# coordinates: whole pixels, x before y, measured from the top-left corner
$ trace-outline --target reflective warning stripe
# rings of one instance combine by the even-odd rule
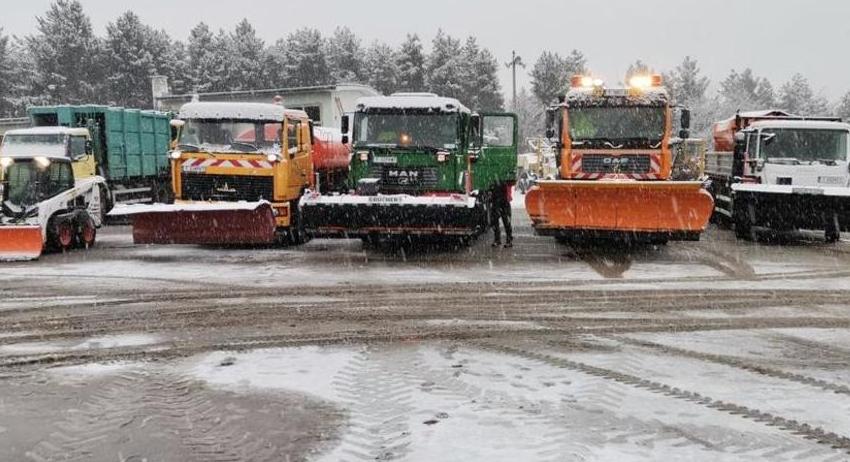
[[[184,161],[182,165],[183,168],[207,168],[211,167],[230,168],[247,168],[268,169],[273,167],[272,163],[264,160],[235,160],[207,159],[191,158]]]

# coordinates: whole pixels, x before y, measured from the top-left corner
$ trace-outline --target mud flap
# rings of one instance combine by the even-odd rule
[[[113,211],[112,216],[129,216],[132,224],[134,243],[145,244],[246,245],[272,244],[276,242],[276,221],[271,204],[265,202],[240,205],[236,204],[205,204],[136,206],[117,208]]]
[[[526,207],[538,234],[549,235],[559,235],[575,231],[585,231],[594,233],[665,234],[675,239],[679,236],[697,236],[705,230],[714,207],[713,199],[700,182],[646,181],[600,181],[543,181],[529,191],[526,197]]]
[[[0,261],[22,261],[38,259],[42,252],[44,243],[41,227],[37,226],[2,226],[0,229]]]

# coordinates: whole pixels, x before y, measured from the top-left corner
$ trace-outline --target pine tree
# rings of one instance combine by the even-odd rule
[[[327,54],[328,64],[330,67],[332,80],[337,83],[346,82],[350,83],[355,82],[366,82],[364,64],[364,52],[362,48],[360,39],[347,27],[337,27],[334,32],[333,36],[328,39],[327,44]]]
[[[850,92],[846,92],[838,103],[835,109],[834,114],[839,117],[840,117],[845,121],[850,120]]]
[[[429,91],[445,97],[462,98],[464,89],[462,84],[464,76],[464,67],[462,61],[462,49],[460,41],[439,30],[433,41],[432,52],[428,58],[426,66],[427,72],[427,84]],[[467,104],[466,100],[461,103]]]
[[[707,77],[702,76],[697,61],[689,56],[686,56],[682,62],[671,72],[664,76],[665,84],[672,96],[675,103],[686,106],[692,107],[698,104],[705,98],[707,89],[710,83]]]
[[[328,63],[323,38],[318,30],[306,28],[302,28],[289,35],[285,41],[278,41],[274,51],[278,65],[282,70],[285,77],[285,85],[294,87],[322,85],[331,83],[330,69]]]
[[[422,44],[417,34],[412,35],[408,34],[406,40],[402,45],[397,58],[396,63],[399,69],[398,91],[411,92],[421,92],[426,90],[426,82],[425,73],[426,57],[424,53]]]
[[[368,83],[380,93],[386,95],[394,93],[398,89],[400,74],[400,70],[397,64],[395,51],[388,45],[375,41],[368,50],[366,56],[366,68],[368,71]]]
[[[798,73],[792,76],[791,80],[781,87],[778,100],[781,107],[789,112],[806,116],[814,116],[826,114],[828,111],[828,101],[823,97],[819,95],[815,95],[808,81],[805,77]]]
[[[489,50],[480,48],[474,37],[468,37],[461,54],[462,72],[462,100],[473,109],[484,111],[501,111],[504,107],[504,97],[501,90],[501,85],[498,77],[499,63]]]
[[[187,84],[191,92],[205,92],[210,90],[213,85],[210,75],[214,70],[215,57],[216,53],[215,45],[215,36],[207,24],[201,22],[190,31],[187,48],[188,60],[188,65]]]
[[[34,85],[33,91],[44,99],[54,102],[71,104],[103,101],[98,91],[98,84],[101,80],[101,44],[94,34],[90,20],[83,10],[81,3],[76,0],[55,0],[43,17],[37,17],[38,34],[26,38],[28,50],[32,57],[37,75]]]
[[[734,112],[738,110],[749,110],[770,109],[774,104],[772,87],[770,83],[767,79],[755,76],[751,69],[747,68],[739,74],[736,70],[732,70],[727,78],[720,83],[720,95],[722,100],[722,104]]]
[[[128,11],[107,26],[107,36],[105,40],[106,74],[106,95],[108,102],[127,107],[151,107],[151,77],[157,74],[156,61],[152,53],[160,53],[165,50],[154,49],[154,31],[142,23],[135,13]]]
[[[257,36],[256,31],[247,19],[243,19],[236,27],[227,40],[226,53],[228,57],[226,66],[227,72],[223,83],[228,91],[253,90],[267,88],[270,84],[270,79],[266,67],[266,54],[264,41]]]
[[[13,106],[11,102],[12,98],[12,77],[14,70],[11,58],[10,41],[8,36],[4,34],[2,28],[0,28],[0,117],[12,117],[14,113]]]
[[[545,105],[553,103],[559,95],[563,95],[568,88],[571,77],[576,74],[583,74],[586,70],[586,60],[583,54],[574,49],[566,59],[556,53],[544,51],[535,64],[530,74],[532,78],[532,93]]]

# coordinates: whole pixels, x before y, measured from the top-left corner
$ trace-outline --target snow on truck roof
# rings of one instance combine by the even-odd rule
[[[620,105],[627,106],[651,106],[664,105],[669,102],[669,94],[664,87],[655,87],[644,89],[638,92],[631,91],[626,88],[572,88],[567,92],[564,103],[559,106],[567,105],[586,106],[608,105],[616,102]]]
[[[85,128],[74,128],[59,126],[53,126],[49,127],[35,127],[31,128],[10,130],[6,132],[4,136],[25,135],[58,135],[81,136],[88,136],[90,132]]]
[[[186,103],[181,109],[179,115],[179,119],[232,119],[274,121],[282,121],[288,116],[302,118],[307,117],[305,111],[291,110],[277,104],[255,103],[211,102]]]
[[[357,111],[382,110],[390,110],[394,109],[405,110],[430,110],[435,112],[452,113],[462,112],[467,113],[472,112],[455,98],[441,97],[435,94],[429,93],[396,93],[390,96],[363,97],[357,100]]]
[[[763,129],[767,128],[782,129],[802,129],[825,130],[841,130],[850,131],[850,124],[836,121],[806,120],[762,120],[750,124],[749,128],[754,129]]]

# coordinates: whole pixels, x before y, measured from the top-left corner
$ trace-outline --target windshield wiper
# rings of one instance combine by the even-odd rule
[[[238,141],[234,141],[230,143],[232,147],[243,146],[248,148],[253,152],[259,151],[259,147],[256,145],[251,143]]]

